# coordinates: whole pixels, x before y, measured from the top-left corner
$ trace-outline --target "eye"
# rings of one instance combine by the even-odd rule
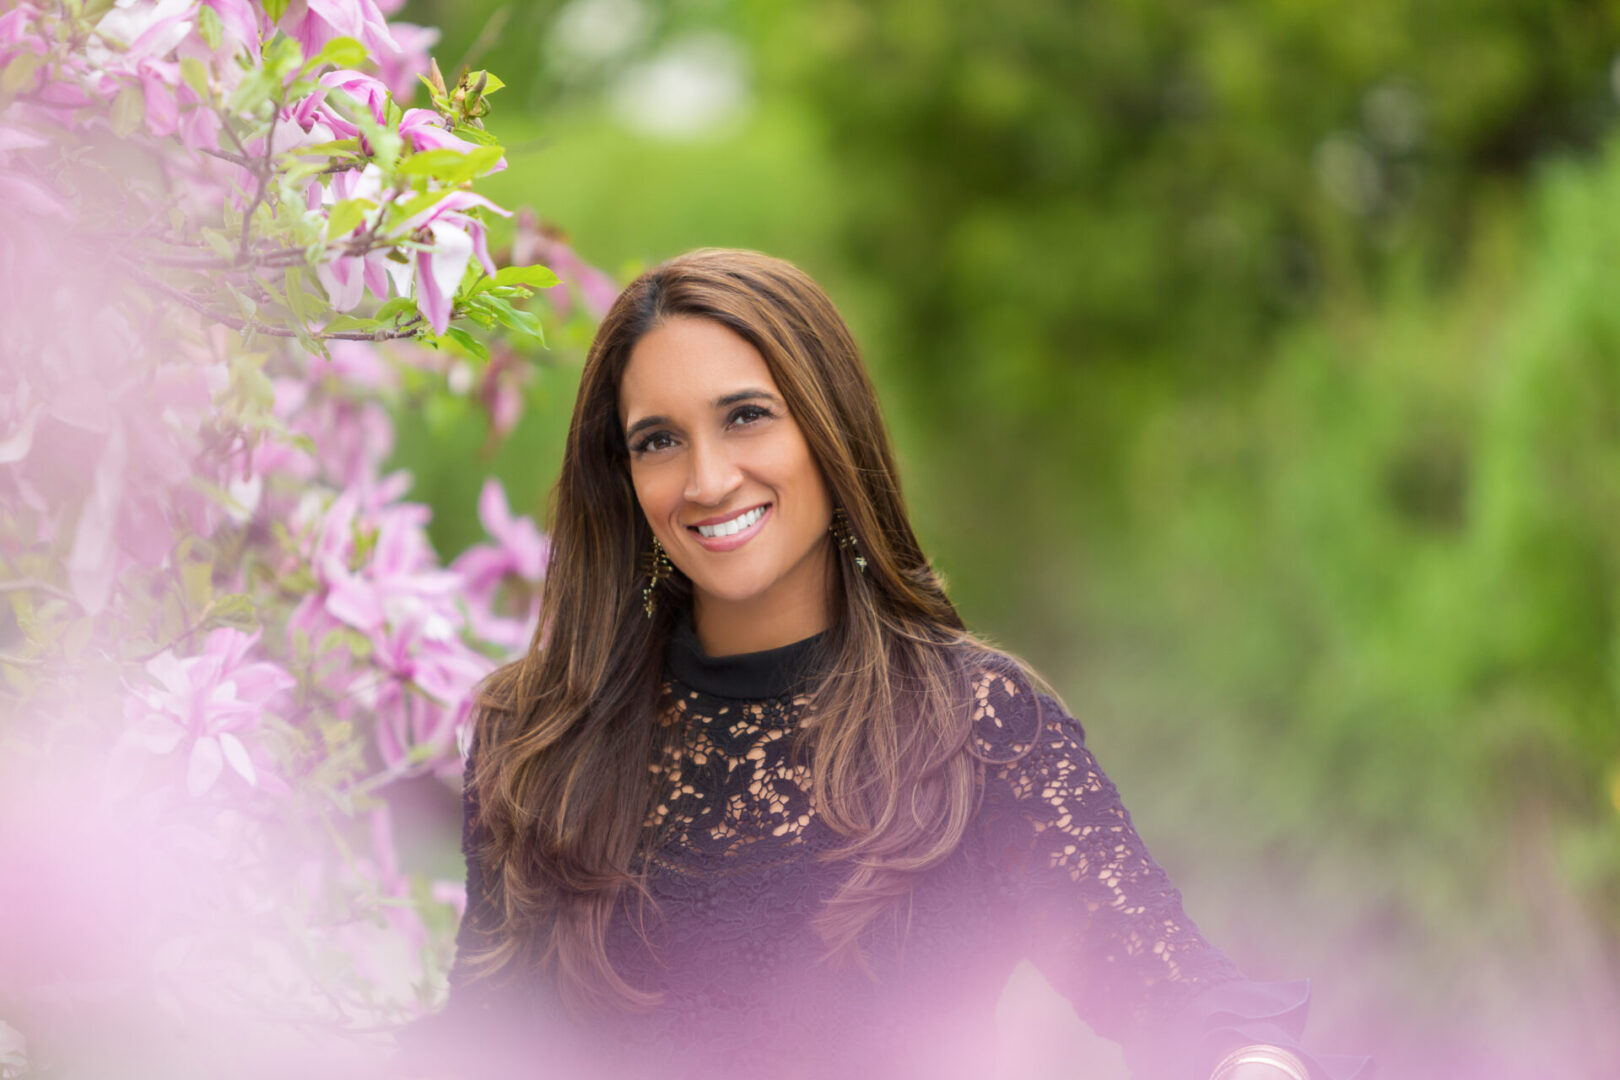
[[[656,430],[643,436],[630,445],[632,452],[638,456],[648,452],[663,449],[669,444],[665,440],[672,441],[672,436],[666,431]]]
[[[770,418],[774,415],[770,410],[758,405],[749,404],[740,406],[730,414],[730,421],[734,424],[741,424],[746,425]]]

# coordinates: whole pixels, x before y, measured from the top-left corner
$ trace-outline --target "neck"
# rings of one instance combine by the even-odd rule
[[[790,597],[764,595],[744,601],[727,601],[700,595],[694,596],[692,614],[693,628],[705,655],[718,657],[762,651],[798,642],[828,629],[832,623],[826,588],[818,588]]]

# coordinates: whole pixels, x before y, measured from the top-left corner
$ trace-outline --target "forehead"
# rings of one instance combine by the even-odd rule
[[[634,347],[619,385],[619,410],[621,421],[629,422],[647,413],[670,413],[697,407],[707,410],[715,399],[735,390],[749,388],[779,393],[768,367],[758,350],[729,328],[713,320],[678,315],[664,321],[642,337]]]

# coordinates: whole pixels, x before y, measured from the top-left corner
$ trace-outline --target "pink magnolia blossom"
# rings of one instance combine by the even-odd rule
[[[399,293],[405,295],[414,272],[414,285],[411,291],[420,312],[437,334],[443,334],[448,327],[453,301],[466,268],[475,255],[491,277],[497,272],[488,250],[485,225],[468,212],[481,207],[509,217],[511,213],[478,194],[457,190],[405,221],[405,228],[422,237],[426,244],[417,254],[414,265],[390,263],[388,270]]]
[[[515,428],[521,416],[525,402],[524,389],[534,370],[529,361],[508,346],[498,346],[492,353],[491,361],[486,365],[479,387],[479,397],[489,417],[491,432],[495,438],[504,438]]]
[[[364,73],[346,70],[336,70],[323,75],[318,81],[318,90],[304,98],[293,110],[300,123],[310,123],[318,119],[339,138],[351,138],[361,135],[360,128],[329,103],[330,92],[338,92],[368,113],[378,125],[387,123],[389,90],[381,81]]]
[[[352,535],[359,513],[358,500],[346,491],[334,503],[316,555],[318,574],[327,591],[324,607],[328,615],[366,634],[381,630],[385,624],[437,618],[444,626],[452,625],[446,613],[454,609],[447,601],[459,584],[458,576],[436,567],[436,559],[424,529],[430,510],[418,504],[394,503],[366,516],[375,522],[375,538],[369,560],[351,569],[352,545],[347,537],[333,534],[339,528]]]
[[[339,494],[320,521],[308,555],[322,588],[302,601],[289,620],[289,631],[319,642],[334,628],[344,627],[365,635],[371,645],[365,660],[321,658],[321,684],[342,695],[337,709],[343,715],[358,710],[375,720],[379,751],[389,767],[401,770],[441,766],[451,757],[473,686],[490,670],[490,662],[460,641],[465,619],[456,598],[462,583],[460,575],[439,569],[423,528],[427,519],[427,508],[397,501],[398,483],[393,490],[377,490],[369,501],[356,491]],[[375,530],[368,557],[357,565],[356,534]]]
[[[492,476],[485,481],[477,506],[480,520],[495,543],[475,545],[460,554],[450,568],[463,577],[473,631],[481,638],[511,650],[525,644],[539,615],[540,595],[537,587],[543,580],[550,544],[529,517],[513,515],[500,481]],[[502,586],[509,583],[526,598],[523,615],[516,617],[501,616],[494,609]]]
[[[439,29],[400,22],[391,22],[390,28],[400,48],[398,52],[381,51],[373,56],[379,70],[379,75],[398,101],[408,102],[419,85],[419,77],[429,71],[429,54],[440,39]]]
[[[528,516],[513,515],[499,478],[488,477],[483,485],[478,504],[479,520],[497,544],[474,546],[463,553],[453,564],[453,569],[462,575],[468,590],[477,595],[490,595],[509,574],[532,584],[543,580],[550,544]]]
[[[560,318],[567,318],[573,306],[573,293],[577,292],[584,309],[593,320],[602,318],[617,298],[620,288],[608,274],[584,261],[561,236],[543,224],[531,209],[520,210],[511,259],[518,265],[542,264],[553,270],[562,280],[558,285],[543,291]]]
[[[156,684],[132,686],[125,708],[128,740],[156,754],[167,754],[188,743],[187,790],[195,798],[209,792],[226,764],[251,786],[260,784],[265,775],[244,737],[258,728],[265,710],[282,693],[297,684],[278,664],[246,660],[259,637],[224,627],[208,634],[202,654],[183,660],[166,651],[145,664],[147,673]]]
[[[394,448],[394,426],[382,400],[398,386],[395,370],[371,343],[338,341],[330,345],[330,361],[306,355],[301,373],[274,378],[275,414],[293,433],[309,437],[313,450],[279,440],[266,440],[256,447],[243,472],[243,479],[259,476],[281,481],[297,495],[314,481],[339,489],[374,490],[379,487],[381,467]],[[282,513],[291,507],[280,501]]]
[[[399,129],[400,134],[409,140],[416,151],[439,149],[448,149],[463,153],[479,149],[478,145],[459,137],[449,130],[444,119],[437,112],[426,109],[409,109],[403,115]],[[490,173],[502,171],[508,166],[503,155],[490,169]]]
[[[474,687],[494,666],[490,660],[461,643],[449,620],[437,614],[411,619],[374,634],[375,663],[390,677],[377,685],[373,705],[377,721],[377,745],[386,765],[403,773],[425,769],[459,771],[458,736],[469,718]]]
[[[114,74],[136,74],[143,60],[168,56],[192,31],[198,5],[194,0],[120,0],[96,24],[97,39],[90,44],[89,57],[98,69]]]
[[[246,48],[255,61],[261,57],[260,40],[269,23],[261,9],[248,0],[204,0],[202,5],[211,8],[219,18],[225,33],[221,49],[228,49],[232,55],[239,48]]]
[[[338,37],[349,37],[359,41],[373,52],[397,53],[401,48],[390,32],[386,20],[374,0],[292,0],[279,22],[280,29],[299,42],[305,57],[314,57],[328,41]]]
[[[25,458],[32,447],[35,430],[44,406],[30,394],[30,383],[21,371],[0,371],[0,465],[10,465]]]
[[[358,256],[342,255],[316,265],[316,274],[336,312],[348,312],[359,304],[368,288],[378,299],[386,299],[389,292],[389,251],[384,248],[377,248]],[[342,200],[357,199],[382,200],[381,171],[372,163],[360,171],[350,170],[336,174],[322,191],[321,202],[333,205]],[[355,226],[350,235],[370,226],[380,210],[374,210]]]

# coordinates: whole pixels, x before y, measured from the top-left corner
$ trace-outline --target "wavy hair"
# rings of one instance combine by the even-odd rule
[[[692,586],[682,573],[662,585],[654,619],[642,610],[643,556],[653,538],[633,489],[617,404],[621,379],[637,342],[664,320],[681,315],[724,324],[760,352],[838,505],[844,507],[867,563],[864,574],[847,558],[832,559],[827,663],[796,737],[808,762],[816,811],[844,841],[830,857],[847,861],[851,872],[814,920],[832,959],[861,962],[858,940],[864,928],[905,899],[916,874],[942,861],[961,841],[977,803],[980,766],[970,744],[972,669],[989,655],[1028,668],[968,633],[910,527],[881,410],[853,337],[824,291],[791,263],[748,251],[704,249],[675,258],[642,274],[623,291],[601,324],[585,363],[551,507],[551,549],[539,625],[527,655],[493,674],[480,691],[472,777],[496,927],[492,945],[473,961],[484,977],[518,960],[553,970],[565,1001],[574,1009],[651,1006],[657,998],[616,974],[605,951],[607,925],[626,891],[648,898],[634,867],[659,780],[647,766],[671,732],[656,721],[665,645]]]

